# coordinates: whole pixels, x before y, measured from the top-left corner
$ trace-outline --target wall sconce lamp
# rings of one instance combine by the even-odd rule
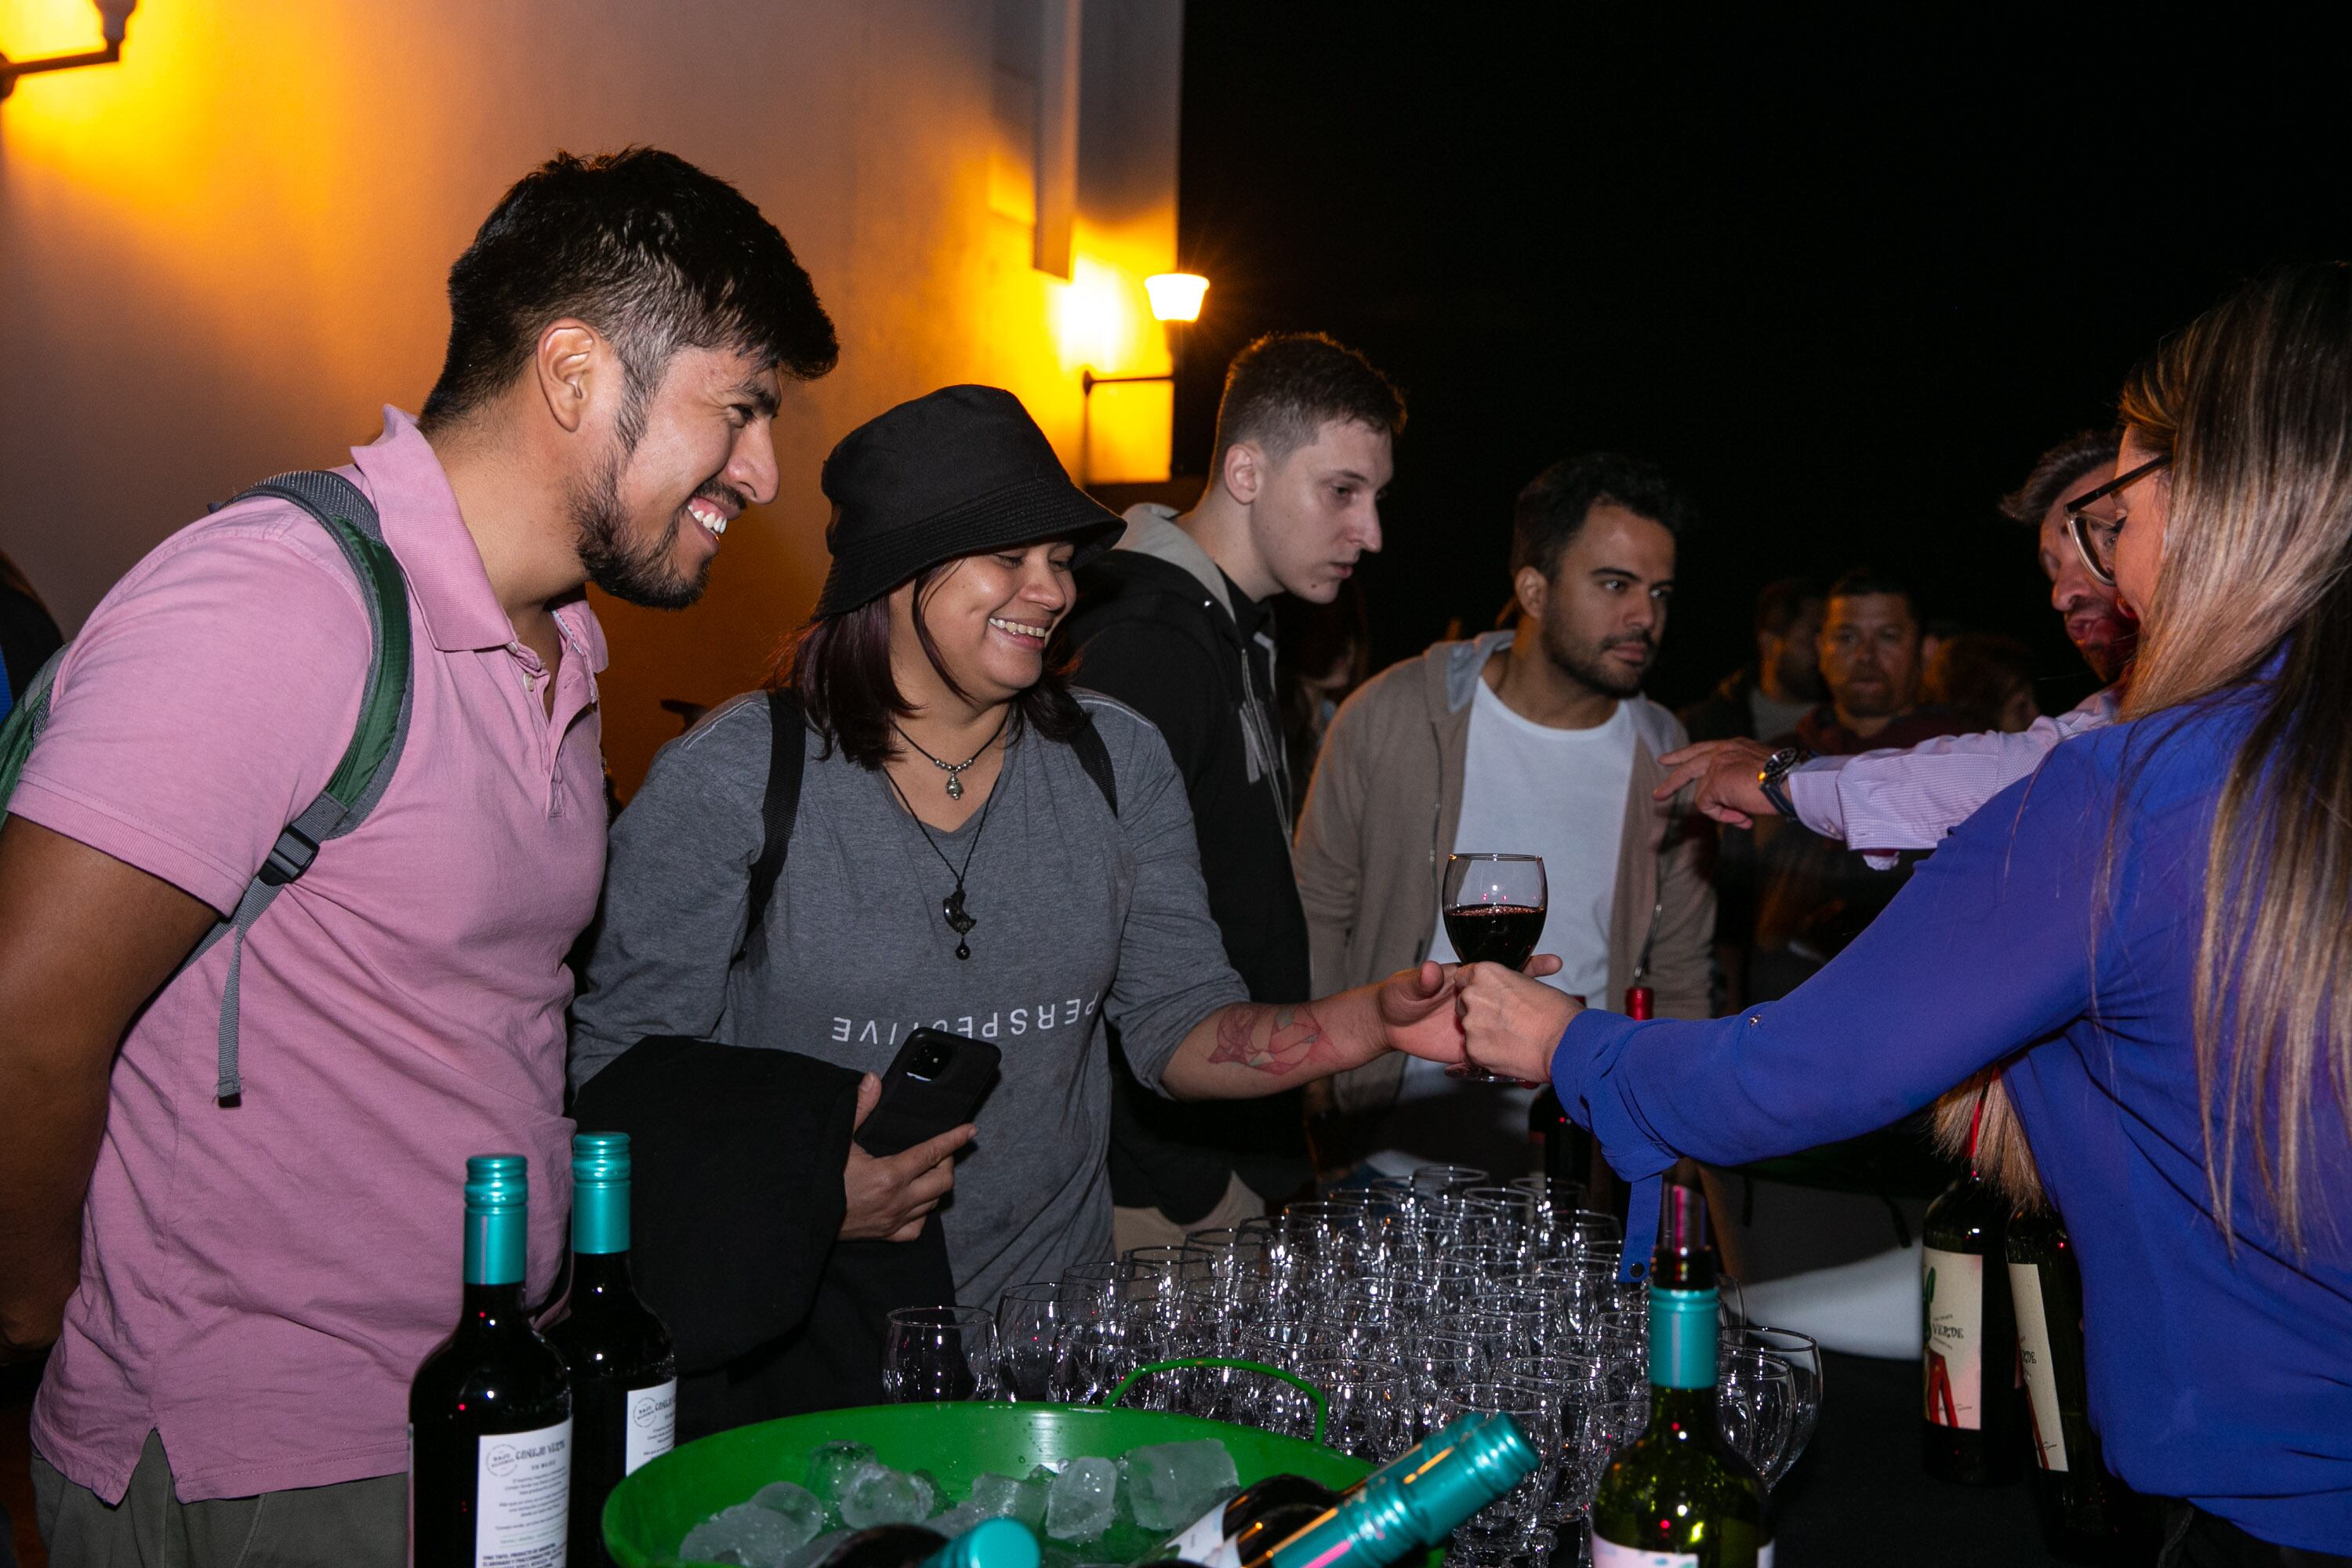
[[[1184,329],[1198,319],[1210,280],[1191,273],[1169,273],[1148,276],[1143,282],[1153,317],[1164,325],[1172,366],[1169,372],[1153,374],[1098,375],[1089,367],[1082,368],[1082,421],[1079,483],[1088,483],[1090,465],[1090,401],[1092,390],[1099,384],[1174,382],[1181,363]]]
[[[0,100],[5,100],[13,91],[18,78],[28,75],[120,61],[129,17],[135,8],[138,0],[92,0],[100,19],[104,47],[90,51],[15,61],[0,53]]]

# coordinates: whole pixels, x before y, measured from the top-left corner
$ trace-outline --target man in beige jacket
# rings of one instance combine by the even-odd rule
[[[1323,747],[1297,838],[1295,863],[1309,929],[1315,990],[1355,984],[1429,958],[1454,959],[1440,917],[1442,879],[1450,853],[1478,850],[1542,854],[1550,883],[1542,951],[1564,961],[1552,984],[1614,1009],[1633,984],[1649,984],[1660,1017],[1706,1017],[1716,899],[1699,869],[1693,820],[1651,796],[1666,773],[1656,758],[1685,743],[1679,721],[1639,692],[1665,626],[1685,501],[1649,463],[1599,453],[1557,464],[1526,488],[1516,505],[1512,563],[1517,629],[1439,645],[1378,675],[1340,709]],[[1334,1078],[1319,1148],[1346,1165],[1360,1158],[1395,1174],[1421,1163],[1465,1163],[1502,1174],[1533,1168],[1525,1117],[1531,1092],[1417,1071],[1398,1058]]]

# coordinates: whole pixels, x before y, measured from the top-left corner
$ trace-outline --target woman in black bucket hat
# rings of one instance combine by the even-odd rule
[[[992,1309],[1004,1288],[1110,1255],[1112,1212],[1104,1164],[1111,1092],[1105,1022],[1139,1080],[1175,1098],[1248,1098],[1294,1087],[1398,1048],[1459,1060],[1453,1002],[1434,965],[1319,1002],[1251,1005],[1209,916],[1182,782],[1157,730],[1121,704],[1070,688],[1062,623],[1073,603],[1072,568],[1114,543],[1121,523],[1076,488],[1016,398],[996,388],[955,385],[898,406],[845,437],[824,465],[833,563],[814,616],[786,649],[772,690],[735,700],[665,749],[613,834],[602,928],[574,1012],[572,1075],[583,1126],[594,1112],[688,1144],[708,1177],[736,1184],[728,1209],[796,1215],[802,1246],[857,1261],[907,1255],[943,1236],[956,1300]],[[923,1026],[967,1037],[1001,1052],[1000,1076],[971,1125],[880,1159],[848,1141],[910,1031]],[[779,1126],[761,1096],[789,1095],[794,1117],[824,1095],[835,1114],[802,1135],[819,1153],[777,1167],[781,1131],[734,1159],[730,1129]],[[680,1262],[698,1283],[646,1281],[656,1307],[727,1293],[746,1256],[765,1258],[784,1242],[749,1245],[732,1229],[725,1261]],[[810,1079],[773,1089],[743,1087],[746,1059],[806,1063]],[[649,1126],[665,1095],[691,1127]],[[723,1076],[687,1094],[677,1064]],[[640,1212],[650,1201],[640,1147]],[[771,1310],[759,1328],[792,1330]]]

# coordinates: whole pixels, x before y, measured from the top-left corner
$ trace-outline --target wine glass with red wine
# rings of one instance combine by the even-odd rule
[[[1544,927],[1549,903],[1544,863],[1539,856],[1497,853],[1461,853],[1449,856],[1443,885],[1443,918],[1449,941],[1462,963],[1496,963],[1522,970],[1533,954]],[[1492,1082],[1495,1076],[1466,1062],[1447,1070],[1456,1078]]]

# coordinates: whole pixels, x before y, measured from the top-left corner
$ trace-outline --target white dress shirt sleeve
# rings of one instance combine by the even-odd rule
[[[1934,738],[1911,748],[1815,759],[1790,773],[1785,783],[1797,816],[1806,826],[1864,852],[1865,861],[1875,868],[1892,868],[1898,851],[1933,849],[1944,836],[2007,786],[2030,773],[2054,747],[2072,735],[2114,722],[2119,702],[2115,688],[2109,687],[2061,717],[2039,719],[2022,733],[1993,731]]]

